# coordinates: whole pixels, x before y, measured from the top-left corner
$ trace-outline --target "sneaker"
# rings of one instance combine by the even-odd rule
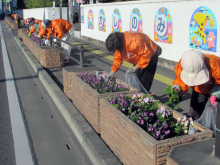
[[[68,63],[69,61],[70,60],[65,60],[64,58],[64,63]]]

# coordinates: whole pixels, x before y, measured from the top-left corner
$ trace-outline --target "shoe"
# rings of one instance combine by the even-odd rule
[[[69,61],[70,60],[65,60],[64,58],[64,63],[68,63]]]

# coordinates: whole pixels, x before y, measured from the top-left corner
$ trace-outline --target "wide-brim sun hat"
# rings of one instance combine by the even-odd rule
[[[44,19],[46,20],[43,20],[42,24],[44,29],[46,29],[47,24],[51,21],[48,19]]]
[[[32,16],[28,21],[28,25],[32,26],[35,22],[35,20]]]
[[[210,77],[209,76],[209,71],[206,66],[205,61],[205,57],[203,53],[199,51],[195,50],[190,50],[184,53],[183,54],[181,60],[181,65],[183,69],[180,75],[181,78],[184,83],[188,86],[195,86],[204,84],[209,81]]]

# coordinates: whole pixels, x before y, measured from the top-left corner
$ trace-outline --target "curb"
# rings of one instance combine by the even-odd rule
[[[21,41],[17,36],[14,38],[18,45],[21,49],[23,53],[35,72],[38,76],[43,85],[46,89],[55,104],[58,108],[60,112],[63,116],[70,128],[77,138],[79,142],[89,157],[91,161],[94,165],[121,165],[121,163],[118,159],[107,146],[93,129],[77,109],[66,96],[45,70],[39,63],[37,60]]]

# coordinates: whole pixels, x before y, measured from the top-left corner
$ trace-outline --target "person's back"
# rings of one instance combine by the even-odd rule
[[[73,25],[69,22],[63,19],[58,19],[54,20],[51,20],[52,27],[54,31],[54,33],[57,33],[58,34],[57,38],[60,38],[71,30],[72,26]]]

